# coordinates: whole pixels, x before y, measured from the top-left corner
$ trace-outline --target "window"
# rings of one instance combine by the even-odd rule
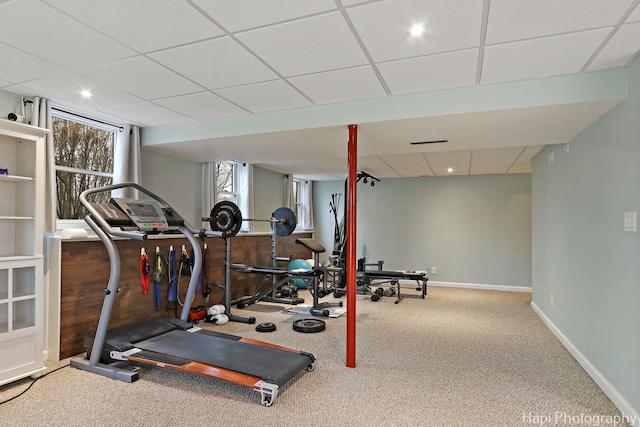
[[[237,204],[238,202],[238,187],[237,164],[234,162],[216,162],[216,202],[224,200],[230,201]]]
[[[79,120],[72,115],[54,109],[52,113],[52,120],[56,176],[57,219],[81,219],[87,214],[80,202],[79,195],[86,189],[112,184],[113,180],[115,130],[110,127],[101,125],[88,119]],[[111,196],[107,193],[102,193],[92,200],[99,202],[106,202]]]

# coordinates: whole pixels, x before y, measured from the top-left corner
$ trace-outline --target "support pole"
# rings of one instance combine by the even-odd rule
[[[357,125],[349,125],[348,160],[348,169],[347,220],[346,245],[346,279],[347,299],[346,366],[352,368],[356,368],[356,258],[356,212],[357,162]]]

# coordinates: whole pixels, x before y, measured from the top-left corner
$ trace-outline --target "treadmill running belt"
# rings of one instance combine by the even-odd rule
[[[283,385],[313,362],[308,355],[226,339],[204,334],[193,333],[179,330],[175,330],[170,332],[135,344],[138,348],[194,361],[217,367],[222,368],[257,377],[279,385]]]

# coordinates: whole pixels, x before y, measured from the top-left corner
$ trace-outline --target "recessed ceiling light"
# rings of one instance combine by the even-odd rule
[[[410,34],[415,37],[419,37],[420,36],[425,32],[425,28],[424,25],[420,24],[414,24],[410,29]]]
[[[89,98],[93,96],[93,93],[91,91],[87,90],[84,90],[80,92],[82,97],[85,98]]]

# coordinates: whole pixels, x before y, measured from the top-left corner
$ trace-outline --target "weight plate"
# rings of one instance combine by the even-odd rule
[[[261,323],[256,326],[255,330],[259,332],[272,332],[276,330],[276,326],[274,323],[270,322],[263,322],[265,323]]]
[[[222,233],[222,238],[230,238],[235,236],[240,231],[242,224],[242,215],[238,206],[234,203],[230,201],[220,201],[214,205],[210,213],[210,219],[209,223],[212,231],[217,231]]]
[[[286,207],[279,207],[271,216],[279,222],[275,222],[276,232],[277,236],[287,236],[293,233],[297,225],[297,219],[295,213],[290,209]],[[271,226],[273,230],[274,223],[272,221]]]
[[[307,333],[313,333],[323,331],[325,330],[326,326],[325,322],[323,320],[312,318],[306,318],[304,319],[299,319],[293,322],[293,330],[295,331]]]

